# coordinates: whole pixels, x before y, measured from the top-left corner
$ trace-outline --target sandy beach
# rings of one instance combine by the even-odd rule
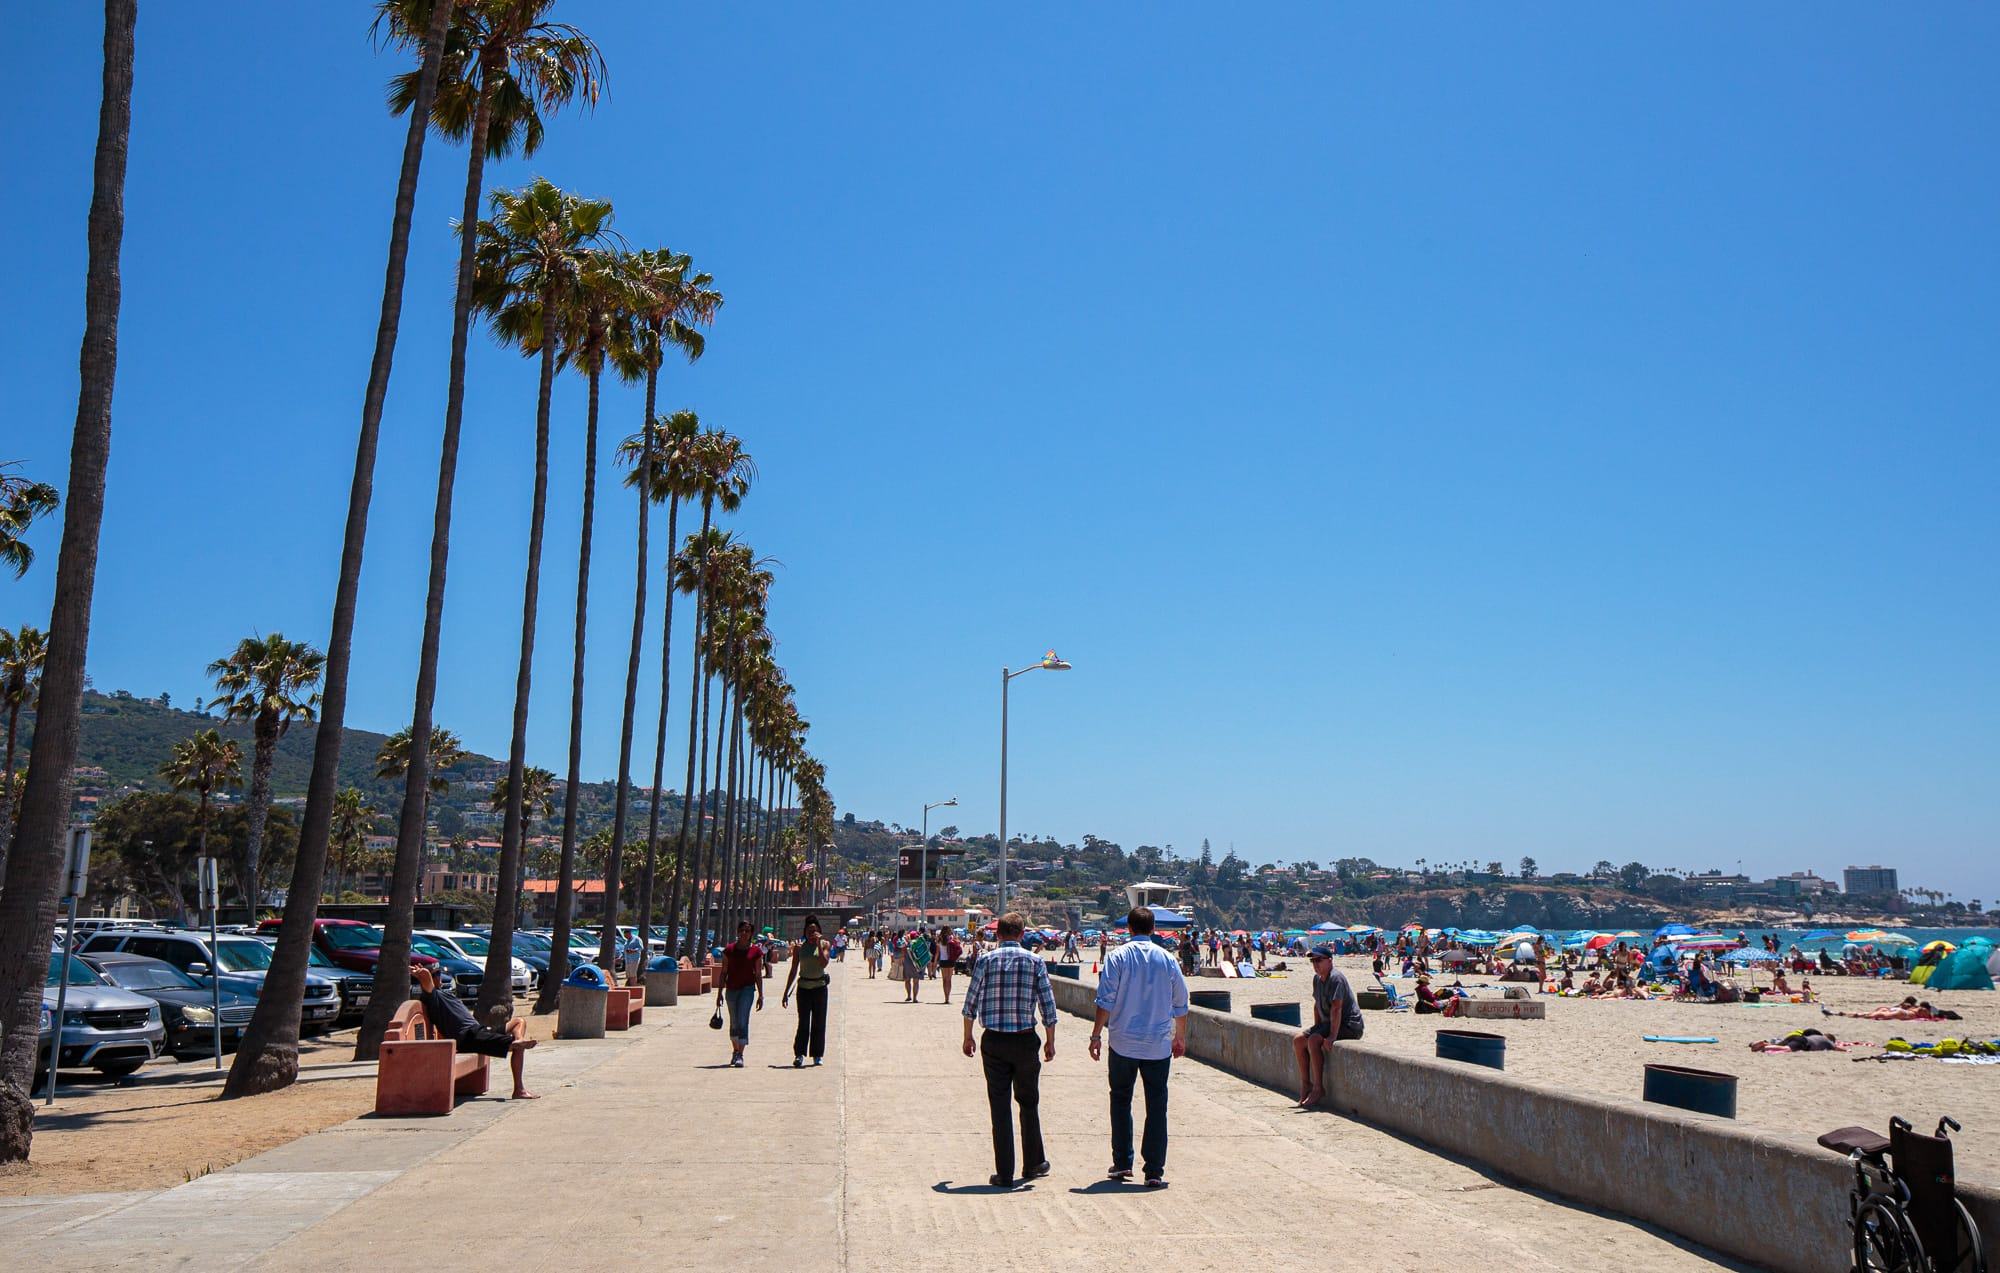
[[[1961,1178],[2000,1187],[2000,1065],[1955,1065],[1932,1060],[1856,1060],[1880,1054],[1879,1047],[1841,1053],[1755,1054],[1747,1045],[1811,1025],[1839,1038],[1880,1043],[1898,1035],[1912,1041],[2000,1037],[2000,991],[1927,992],[1898,981],[1814,976],[1814,991],[1832,1009],[1860,1010],[1897,1002],[1909,992],[1964,1015],[1959,1022],[1880,1022],[1824,1017],[1817,1005],[1704,1005],[1666,1001],[1587,1000],[1536,995],[1547,1004],[1546,1020],[1457,1022],[1408,1012],[1366,1011],[1366,1037],[1354,1045],[1407,1055],[1434,1056],[1436,1029],[1453,1024],[1507,1037],[1506,1072],[1514,1078],[1552,1087],[1639,1100],[1644,1064],[1664,1062],[1738,1075],[1738,1121],[1746,1126],[1812,1137],[1842,1125],[1859,1124],[1886,1132],[1890,1115],[1900,1114],[1926,1132],[1947,1113],[1962,1123],[1957,1161]],[[1311,969],[1303,958],[1292,958],[1290,971],[1253,980],[1197,978],[1195,988],[1232,992],[1234,1014],[1247,1017],[1249,1003],[1298,1001],[1309,1021]],[[1373,985],[1368,958],[1346,956],[1337,961],[1357,989]],[[1465,977],[1464,984],[1476,998],[1501,998],[1501,984],[1488,977]],[[1647,1034],[1716,1037],[1717,1044],[1644,1043]],[[1412,979],[1393,980],[1405,998],[1414,990]],[[1092,980],[1086,955],[1082,980]]]

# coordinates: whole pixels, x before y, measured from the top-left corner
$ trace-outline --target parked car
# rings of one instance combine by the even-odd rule
[[[309,948],[309,966],[312,975],[332,980],[339,992],[341,1001],[340,1022],[359,1021],[371,1000],[375,977],[373,973],[342,967],[333,963],[318,946]],[[414,994],[416,986],[412,977],[411,987]]]
[[[58,1045],[57,1069],[91,1068],[109,1077],[122,1078],[136,1071],[158,1053],[165,1036],[160,1006],[148,998],[108,984],[82,960],[52,951],[49,961],[40,1017],[36,1072],[45,1076],[57,1008],[58,986],[66,959],[68,988],[62,1007],[61,1039]]]
[[[412,932],[412,959],[430,958],[440,980],[440,987],[454,992],[462,999],[470,1001],[477,998],[484,979],[484,965],[461,958],[443,945],[420,933]]]
[[[180,1060],[214,1055],[217,989],[199,982],[173,965],[147,956],[106,952],[79,957],[109,984],[143,996],[158,1004],[165,1033],[164,1050]],[[231,990],[220,990],[221,1045],[225,1052],[231,1051],[254,1012],[256,996]]]
[[[336,965],[373,975],[379,962],[382,931],[378,926],[347,919],[320,918],[314,921],[313,944]],[[424,953],[413,943],[411,963],[436,968],[435,954]],[[281,921],[273,917],[262,922],[259,933],[274,937]],[[451,989],[451,977],[439,975],[442,988]]]
[[[458,930],[426,929],[417,931],[419,935],[446,949],[453,955],[477,965],[482,975],[491,948],[489,936]],[[517,954],[512,954],[511,959],[513,993],[518,997],[534,991],[537,980],[531,965]]]
[[[81,944],[80,954],[116,952],[149,956],[173,965],[204,985],[210,976],[219,975],[223,988],[260,997],[272,956],[271,946],[255,937],[219,936],[212,951],[205,930],[158,930],[106,931]],[[308,972],[301,1007],[301,1035],[319,1034],[334,1026],[342,1008],[339,991],[332,981]]]

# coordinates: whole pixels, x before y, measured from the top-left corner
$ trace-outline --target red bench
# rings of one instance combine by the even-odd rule
[[[376,1114],[388,1116],[451,1114],[457,1098],[483,1095],[489,1087],[489,1060],[484,1056],[458,1053],[454,1040],[437,1037],[418,1000],[403,1002],[385,1032],[378,1055]]]
[[[625,1030],[642,1023],[646,989],[642,985],[635,987],[610,987],[607,992],[605,1029],[610,1030]]]

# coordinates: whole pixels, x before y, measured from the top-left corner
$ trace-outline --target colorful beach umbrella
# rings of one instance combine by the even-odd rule
[[[1617,939],[1613,934],[1601,933],[1589,938],[1585,944],[1587,949],[1596,950],[1612,945]]]

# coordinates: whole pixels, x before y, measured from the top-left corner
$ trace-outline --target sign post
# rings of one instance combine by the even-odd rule
[[[208,856],[197,859],[199,874],[200,906],[205,910],[208,919],[210,959],[215,963],[210,969],[212,1026],[214,1053],[214,1068],[219,1071],[222,1063],[223,1041],[220,1000],[220,984],[219,947],[217,928],[217,911],[219,903],[219,858]]]
[[[52,1021],[47,1085],[44,1101],[45,1107],[52,1105],[57,1081],[69,978],[69,964],[75,948],[75,923],[80,896],[86,891],[91,847],[91,832],[87,825],[71,826],[64,878],[67,930],[60,962],[56,1010]]]

